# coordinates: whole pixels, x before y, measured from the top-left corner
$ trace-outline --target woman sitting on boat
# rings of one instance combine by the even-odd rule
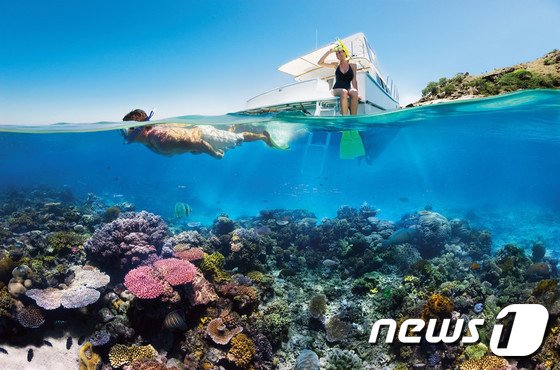
[[[137,142],[145,145],[154,152],[168,156],[185,153],[199,154],[204,153],[219,159],[223,157],[226,150],[233,148],[244,142],[263,140],[269,147],[281,149],[271,139],[267,130],[260,133],[248,132],[235,133],[236,126],[232,126],[229,131],[217,129],[208,125],[193,126],[195,125],[168,123],[170,124],[148,125],[125,129],[122,133],[128,143]],[[130,112],[124,117],[122,121],[130,121],[147,122],[150,117],[142,109],[137,109]]]
[[[353,63],[349,63],[349,57],[344,47],[337,46],[328,50],[321,58],[318,63],[321,66],[325,67],[336,68],[335,74],[336,80],[332,88],[331,93],[335,96],[340,97],[340,106],[342,115],[348,115],[348,98],[350,98],[350,115],[356,115],[357,113],[359,99],[356,75],[357,66]],[[325,62],[326,57],[335,51],[338,62],[333,62],[329,63]]]

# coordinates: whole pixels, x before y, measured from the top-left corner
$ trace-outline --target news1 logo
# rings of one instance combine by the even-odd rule
[[[504,325],[496,324],[493,329],[490,341],[490,349],[495,355],[504,357],[509,356],[514,356],[518,357],[531,355],[540,347],[543,341],[549,317],[549,313],[544,306],[537,304],[514,304],[506,307],[499,312],[496,319],[502,320],[509,316],[514,318],[509,335],[505,343],[500,343]],[[459,340],[465,344],[471,344],[479,341],[479,335],[477,327],[484,325],[484,319],[472,319],[467,323],[470,336],[463,336],[464,319],[457,319],[453,333],[448,335],[451,319],[442,320],[439,334],[435,333],[438,320],[432,319],[428,322],[425,334],[425,340],[430,343],[453,343]],[[420,343],[422,336],[409,336],[408,333],[417,333],[423,330],[426,325],[426,321],[419,319],[407,319],[400,325],[398,336],[399,342],[407,344]],[[380,319],[373,324],[369,342],[375,344],[381,327],[386,326],[388,327],[385,343],[393,343],[397,326],[396,320],[391,319]]]

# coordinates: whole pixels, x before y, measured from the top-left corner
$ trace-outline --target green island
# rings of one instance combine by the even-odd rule
[[[460,99],[475,98],[496,95],[524,89],[554,89],[560,88],[560,50],[555,49],[543,56],[532,61],[494,70],[480,75],[471,75],[467,72],[457,74],[451,78],[442,77],[437,81],[430,81],[422,91],[422,97],[418,101],[407,106],[408,107],[430,104]]]

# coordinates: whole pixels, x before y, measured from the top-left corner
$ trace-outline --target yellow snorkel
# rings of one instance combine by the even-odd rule
[[[344,51],[347,60],[350,60],[350,53],[346,46],[345,46],[339,38],[338,37],[336,43],[339,44],[335,46],[334,49],[336,51],[340,50]]]

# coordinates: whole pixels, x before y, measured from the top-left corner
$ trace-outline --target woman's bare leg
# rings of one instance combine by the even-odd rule
[[[359,100],[358,95],[358,91],[355,89],[351,89],[348,93],[350,97],[350,114],[353,115],[357,115],[358,106]]]
[[[249,142],[261,140],[270,145],[270,137],[263,133],[262,134],[250,132],[242,132],[243,137],[245,142]]]
[[[340,88],[338,88],[332,90],[332,94],[339,97],[340,99],[340,111],[341,115],[348,115],[348,90]]]

